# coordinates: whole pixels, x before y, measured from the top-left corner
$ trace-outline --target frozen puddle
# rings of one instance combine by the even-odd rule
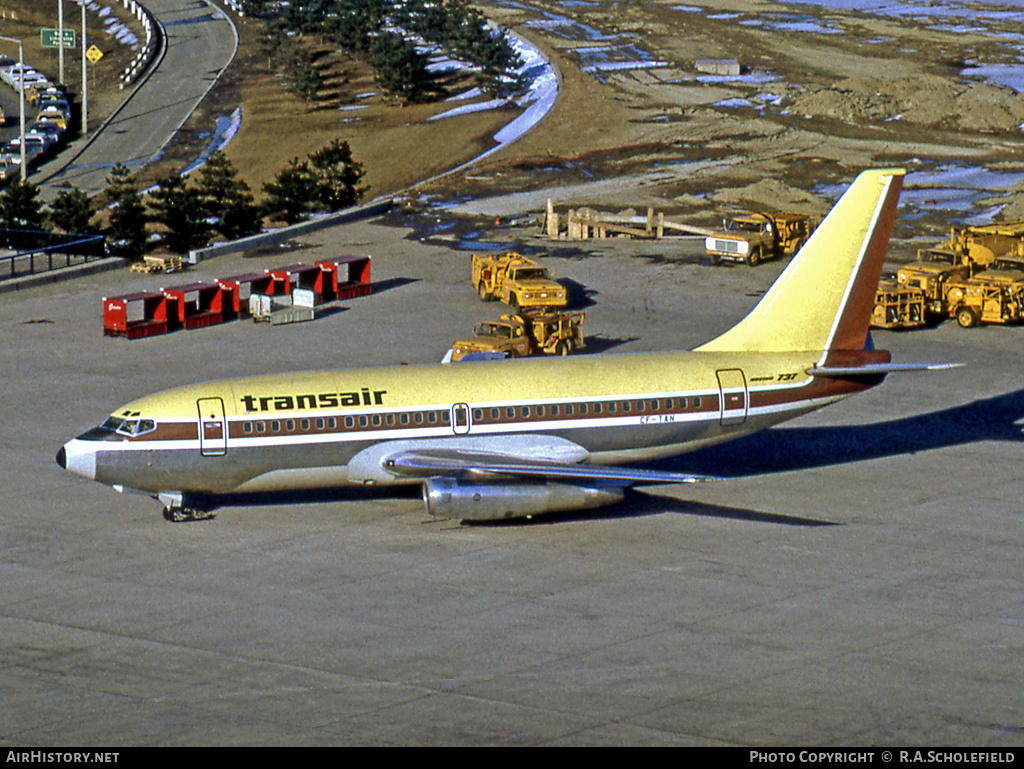
[[[900,198],[900,220],[912,221],[925,213],[941,211],[952,221],[962,224],[990,224],[1013,194],[1018,193],[1024,182],[1024,171],[1002,172],[979,167],[956,165],[945,165],[932,170],[908,171]],[[835,201],[845,192],[846,185],[828,185],[813,189],[814,194]]]

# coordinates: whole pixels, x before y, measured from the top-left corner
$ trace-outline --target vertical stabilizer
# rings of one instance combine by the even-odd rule
[[[893,225],[905,170],[885,169],[862,172],[754,309],[732,329],[701,347],[696,351],[757,351],[772,352],[864,349],[876,290]]]

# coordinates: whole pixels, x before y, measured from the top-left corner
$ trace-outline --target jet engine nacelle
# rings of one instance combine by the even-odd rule
[[[554,482],[536,483],[504,483],[498,482],[474,483],[446,477],[433,477],[425,479],[422,486],[423,497],[428,513],[437,518],[449,518],[480,521],[518,518],[543,513],[594,508],[619,502],[624,496],[623,489],[618,487],[592,488]]]

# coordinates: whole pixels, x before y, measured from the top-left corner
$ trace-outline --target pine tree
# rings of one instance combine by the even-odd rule
[[[0,196],[0,219],[4,228],[9,229],[37,231],[43,230],[44,218],[42,203],[38,197],[38,188],[30,182],[21,180],[17,175]]]
[[[76,187],[72,186],[60,191],[49,205],[50,213],[50,220],[58,227],[67,233],[84,234],[91,234],[98,231],[98,226],[92,222],[93,212],[92,206],[86,193]]]
[[[411,42],[396,34],[383,33],[374,40],[370,49],[371,61],[375,71],[375,79],[380,87],[390,95],[400,97],[409,102],[421,101],[426,97],[431,77],[426,68],[426,57],[419,53]]]
[[[199,171],[197,187],[203,211],[207,219],[213,220],[213,228],[229,240],[254,234],[261,230],[261,214],[248,185],[237,177],[237,171],[223,152],[218,151],[211,154]]]
[[[351,150],[347,141],[336,139],[327,146],[310,155],[310,164],[318,179],[318,201],[329,211],[336,211],[352,205],[361,200],[368,188],[357,186],[365,174],[362,164],[353,160]]]
[[[183,254],[208,243],[210,227],[206,221],[201,195],[196,189],[189,186],[186,179],[176,172],[172,171],[158,181],[158,187],[151,195],[152,220],[162,224],[168,229],[162,236],[163,243],[174,253]]]
[[[269,217],[282,220],[289,224],[297,223],[308,213],[313,210],[318,199],[319,181],[316,174],[310,167],[308,161],[293,158],[287,167],[279,171],[273,182],[264,183],[263,188],[268,197],[264,204],[264,209]]]
[[[0,226],[4,231],[3,236],[8,246],[18,249],[36,247],[41,239],[40,233],[44,228],[44,216],[41,202],[38,197],[38,188],[30,182],[24,181],[17,176],[0,195]]]
[[[145,249],[148,237],[145,207],[139,194],[130,180],[130,170],[119,162],[111,171],[107,178],[107,193],[113,205],[110,215],[108,234],[113,252],[122,254],[130,259],[136,259],[142,255]]]

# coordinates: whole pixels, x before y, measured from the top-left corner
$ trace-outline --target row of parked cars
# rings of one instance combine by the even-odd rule
[[[40,160],[53,151],[62,140],[71,120],[70,105],[62,87],[53,84],[42,74],[30,67],[6,59],[0,61],[0,79],[18,93],[24,88],[26,110],[35,110],[35,119],[30,123],[26,122],[25,135],[25,162],[30,165]],[[0,145],[0,173],[6,174],[10,169],[21,164],[21,141],[19,136],[11,141]],[[6,123],[6,118],[0,109],[0,123]]]

